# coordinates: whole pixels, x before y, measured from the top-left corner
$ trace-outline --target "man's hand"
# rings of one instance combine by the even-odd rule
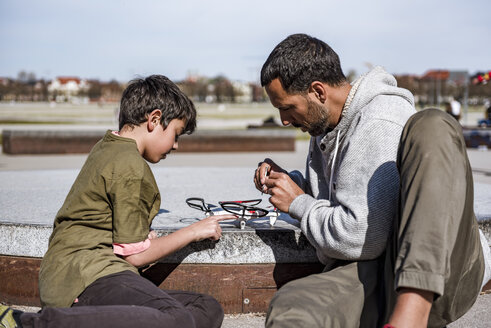
[[[258,190],[264,193],[266,193],[267,187],[266,189],[265,183],[266,177],[272,172],[281,172],[286,173],[286,171],[279,166],[270,159],[266,158],[264,161],[259,163],[257,168],[254,174],[254,178],[253,180],[255,185]]]
[[[304,193],[302,189],[288,176],[288,174],[282,172],[280,173],[271,170],[270,175],[266,177],[264,185],[266,186],[265,192],[271,195],[269,201],[278,209],[283,212],[288,213],[290,205],[296,197]]]

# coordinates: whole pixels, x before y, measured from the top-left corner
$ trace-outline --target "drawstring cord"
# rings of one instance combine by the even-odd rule
[[[333,186],[333,180],[335,163],[338,151],[339,146],[339,142],[340,130],[337,131],[337,132],[335,148],[333,159],[331,164],[331,168],[329,186],[329,196],[328,198],[330,202],[331,200],[331,198]]]

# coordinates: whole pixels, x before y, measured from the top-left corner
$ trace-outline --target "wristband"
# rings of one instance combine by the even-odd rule
[[[388,324],[386,324],[382,327],[385,328],[397,328],[393,326],[394,325]]]

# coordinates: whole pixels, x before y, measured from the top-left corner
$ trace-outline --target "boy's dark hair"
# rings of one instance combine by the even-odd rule
[[[320,40],[305,34],[294,34],[289,36],[275,47],[264,64],[261,71],[261,86],[265,86],[278,77],[286,92],[293,93],[301,93],[305,92],[313,81],[318,81],[326,83],[331,86],[339,86],[347,82],[346,78],[342,71],[338,55],[331,47],[324,42]]]
[[[161,123],[165,129],[173,119],[180,119],[185,121],[185,125],[183,133],[191,134],[196,128],[196,110],[192,102],[179,88],[179,87],[166,77],[162,75],[152,75],[144,79],[141,78],[132,80],[123,92],[120,106],[119,121],[119,129],[121,130],[123,126],[127,124],[131,126],[138,125],[146,121],[147,117],[154,110],[159,108],[162,112]]]

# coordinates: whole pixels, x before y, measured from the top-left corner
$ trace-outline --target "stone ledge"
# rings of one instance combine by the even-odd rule
[[[208,131],[196,131],[193,135],[183,135],[179,141],[179,152],[241,152],[264,151],[295,151],[295,131],[283,130],[273,130],[269,131],[255,130],[210,130]],[[102,130],[27,130],[2,130],[2,148],[4,153],[13,155],[20,154],[51,154],[88,153],[98,140],[102,138],[106,131]]]
[[[249,227],[245,230],[227,227],[222,224],[223,230],[222,238],[217,242],[207,240],[191,244],[161,261],[165,263],[217,264],[243,264],[288,263],[307,263],[318,262],[314,249],[309,243],[303,234],[298,229],[294,230],[282,228],[262,229],[255,230]],[[51,226],[28,224],[0,223],[0,255],[42,258],[47,249],[48,240],[52,230]],[[159,236],[169,234],[178,229],[162,229],[156,228],[155,230]]]

